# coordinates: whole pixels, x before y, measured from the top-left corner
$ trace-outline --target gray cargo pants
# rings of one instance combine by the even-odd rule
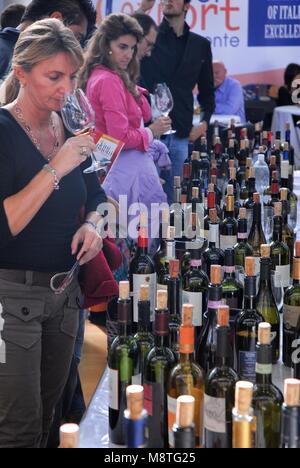
[[[0,302],[3,308],[4,328],[1,334],[6,346],[6,363],[0,365],[0,448],[42,448],[46,445],[55,407],[64,389],[68,377],[73,350],[78,328],[78,303],[81,295],[77,279],[60,295],[56,295],[50,290],[49,285],[51,274],[19,271],[0,270]]]

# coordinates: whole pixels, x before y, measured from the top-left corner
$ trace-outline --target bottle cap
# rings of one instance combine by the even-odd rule
[[[235,407],[238,412],[239,413],[245,415],[249,413],[251,407],[253,394],[253,384],[249,382],[245,381],[240,381],[236,383],[235,400]]]
[[[262,345],[269,345],[271,342],[271,326],[269,323],[263,322],[264,323],[260,323],[258,329],[258,343]]]
[[[264,258],[270,258],[270,245],[266,244],[262,244],[261,247],[260,252],[261,250],[261,257]]]
[[[199,188],[197,187],[193,187],[192,190],[192,198],[194,199],[198,199],[199,197]]]
[[[296,241],[295,246],[295,257],[300,258],[300,241]]]
[[[167,230],[167,240],[169,241],[173,241],[175,238],[176,228],[173,226],[169,226]]]
[[[150,288],[148,284],[144,284],[140,286],[140,301],[149,301],[150,295]]]
[[[211,282],[213,285],[217,285],[221,284],[222,278],[222,269],[220,265],[211,265],[211,273],[210,278],[211,276]]]
[[[233,195],[234,193],[234,186],[230,184],[227,186],[227,196]]]
[[[74,449],[78,448],[79,442],[79,426],[75,424],[64,424],[64,425],[60,427],[60,448],[65,449]]]
[[[129,412],[129,415],[130,419],[134,420],[138,420],[140,419],[143,412],[144,406],[144,390],[143,386],[137,385],[131,385],[126,388],[127,403],[127,408]]]
[[[184,395],[177,398],[176,424],[178,427],[183,428],[187,428],[193,425],[195,410],[195,398],[192,396],[188,395]]]
[[[255,276],[255,258],[253,257],[246,257],[245,260],[245,272],[246,276],[253,277]]]
[[[165,290],[158,290],[157,293],[157,309],[159,310],[163,310],[167,309],[168,299],[168,292]]]
[[[187,327],[192,327],[193,325],[193,305],[191,304],[183,304],[182,309],[182,326]]]
[[[218,308],[217,317],[217,324],[221,327],[228,327],[229,325],[229,318],[230,314],[229,310],[229,306],[222,306]]]
[[[247,212],[246,208],[240,208],[239,213],[239,218],[242,219],[247,219]]]
[[[174,179],[174,187],[178,189],[182,188],[181,187],[181,177],[179,176],[175,176]]]
[[[125,300],[129,299],[130,295],[130,286],[128,281],[120,281],[119,286],[119,297],[121,300]]]
[[[280,197],[281,201],[287,201],[288,199],[288,189],[286,188],[281,188],[280,191]]]
[[[275,203],[274,204],[274,216],[279,217],[277,216],[281,217],[282,215],[282,204],[281,202],[277,202]]]
[[[300,405],[300,380],[294,379],[286,379],[284,382],[284,400],[286,405],[290,407],[295,407]]]
[[[211,223],[215,224],[216,222],[217,224],[217,211],[214,207],[214,209],[210,209],[209,212],[209,216]]]
[[[180,264],[179,260],[175,259],[171,259],[169,262],[169,274],[171,278],[177,278],[178,275],[180,270]]]

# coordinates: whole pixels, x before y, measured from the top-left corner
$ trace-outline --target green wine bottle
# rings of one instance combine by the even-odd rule
[[[247,217],[247,213],[246,208],[241,208],[239,213],[238,226],[238,230],[237,243],[234,247],[234,258],[235,268],[237,275],[238,280],[243,284],[244,283],[245,269],[245,258],[253,255],[253,249],[247,241],[248,237]]]
[[[226,195],[226,213],[224,221],[221,223],[220,232],[220,246],[223,251],[227,248],[233,248],[237,241],[238,224],[236,220],[234,215],[235,203],[234,195]],[[233,192],[233,185],[228,185],[227,189],[229,190],[231,186]]]
[[[111,346],[108,357],[109,379],[109,434],[111,442],[118,445],[124,445],[125,441],[124,426],[124,412],[127,406],[126,397],[126,389],[128,385],[135,383],[134,376],[137,376],[137,381],[141,381],[138,371],[138,351],[136,343],[131,333],[132,309],[131,300],[129,296],[129,283],[125,281],[120,283],[120,297],[118,303],[119,336],[115,338]]]
[[[282,218],[283,222],[282,235],[282,239],[284,243],[288,246],[290,251],[291,267],[291,274],[292,272],[292,261],[294,256],[295,236],[293,228],[289,225],[288,220],[289,209],[288,194],[288,189],[286,188],[281,188],[280,193],[281,200],[282,206]]]
[[[269,323],[272,327],[271,340],[273,353],[272,354],[272,363],[276,364],[280,356],[280,340],[281,334],[280,317],[278,309],[273,295],[271,281],[271,270],[270,247],[269,245],[261,245],[261,255],[260,284],[257,299],[257,310],[262,316],[265,322]]]
[[[253,207],[253,221],[249,236],[248,241],[251,246],[253,250],[253,256],[255,259],[255,276],[258,276],[260,271],[260,246],[267,243],[264,232],[262,227],[261,216],[261,205],[260,196],[258,192],[253,195],[254,206]]]
[[[243,303],[243,286],[236,278],[235,268],[234,263],[234,248],[229,248],[225,250],[225,259],[224,274],[224,278],[222,282],[222,288],[223,292],[222,296],[225,303],[232,309],[242,309]]]
[[[256,439],[255,448],[279,448],[280,444],[281,407],[283,403],[283,396],[279,389],[272,383],[272,354],[273,354],[271,342],[271,325],[267,323],[259,323],[257,350],[256,377],[256,383],[254,387],[253,400],[253,407],[257,422]]]
[[[278,287],[286,288],[290,286],[290,251],[288,247],[282,240],[282,206],[281,202],[274,204],[274,212],[275,216],[274,219],[273,240],[271,244],[271,251],[272,269],[275,273],[275,286]],[[277,275],[281,279],[277,281]]]

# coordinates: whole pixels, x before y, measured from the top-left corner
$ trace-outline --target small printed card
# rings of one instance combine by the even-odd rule
[[[98,131],[93,131],[93,135],[96,146],[96,151],[95,149],[94,154],[98,161],[105,166],[111,166],[116,159],[118,157],[124,146],[124,143],[121,141],[113,138],[103,133]]]

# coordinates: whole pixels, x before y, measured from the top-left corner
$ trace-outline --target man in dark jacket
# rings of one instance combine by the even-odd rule
[[[160,26],[156,45],[151,56],[146,58],[142,61],[141,70],[142,80],[150,92],[154,92],[156,84],[165,82],[170,89],[174,100],[174,109],[170,114],[176,134],[164,137],[164,142],[169,147],[172,164],[172,173],[165,173],[161,175],[166,182],[164,187],[170,204],[173,200],[173,182],[174,176],[182,176],[183,164],[188,155],[188,141],[194,142],[206,133],[209,122],[215,107],[211,44],[208,40],[191,32],[185,20],[189,8],[190,0],[164,0],[163,5],[164,20]],[[193,91],[197,84],[199,91],[198,99],[203,113],[203,120],[199,127],[193,127],[193,112],[194,108]],[[140,10],[147,11],[155,4],[154,0],[143,0]]]

